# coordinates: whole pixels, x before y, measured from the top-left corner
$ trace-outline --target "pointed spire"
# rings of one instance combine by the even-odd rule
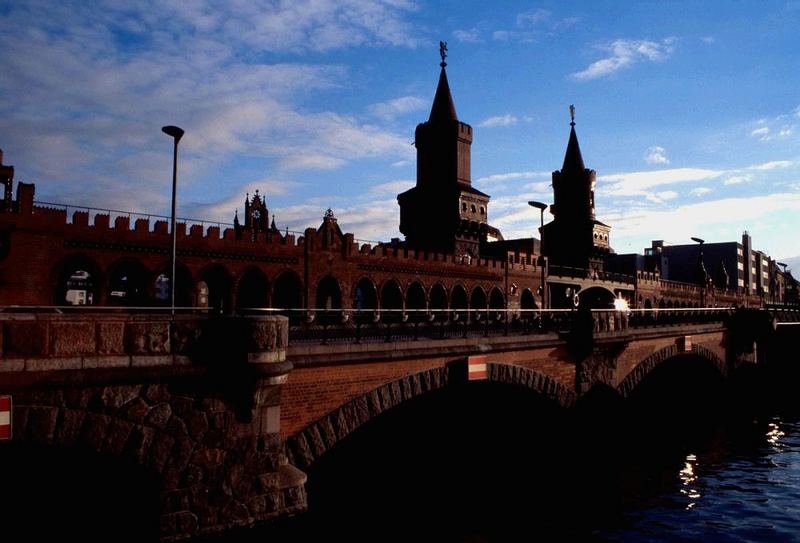
[[[574,105],[570,105],[571,127],[570,135],[562,169],[562,171],[575,171],[582,172],[585,168],[577,137],[575,130],[575,124],[574,120],[575,110]]]
[[[273,214],[270,230],[274,232],[278,232],[278,231],[275,220],[275,215]]]
[[[445,69],[446,65],[445,58],[446,58],[447,46],[446,42],[440,42],[440,53],[442,60],[440,64],[441,68],[440,76],[434,100],[429,118],[429,122],[449,122],[458,120]]]
[[[234,225],[237,229],[240,225],[240,223],[238,215],[238,208],[235,210]]]

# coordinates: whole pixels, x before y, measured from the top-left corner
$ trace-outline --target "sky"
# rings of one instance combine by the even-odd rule
[[[552,201],[551,172],[561,167],[569,133],[569,104],[575,104],[577,132],[586,166],[597,171],[597,218],[611,226],[611,244],[618,253],[642,252],[655,238],[682,245],[695,235],[709,242],[741,240],[742,230],[750,231],[754,247],[800,268],[800,211],[800,0],[695,2],[332,0],[232,0],[223,4],[209,0],[0,1],[0,144],[19,181],[34,182],[39,201],[169,215],[171,192],[172,140],[159,129],[171,123],[186,130],[179,152],[178,216],[230,223],[237,208],[241,214],[246,193],[260,190],[281,229],[300,230],[318,226],[327,207],[333,210],[342,229],[365,241],[401,237],[396,195],[415,184],[414,128],[428,117],[439,73],[439,40],[448,42],[447,72],[459,119],[473,126],[472,185],[491,195],[488,220],[508,238],[538,235],[539,217],[527,200]]]

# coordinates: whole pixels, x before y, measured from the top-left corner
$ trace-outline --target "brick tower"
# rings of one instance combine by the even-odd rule
[[[406,243],[410,248],[478,257],[480,243],[486,240],[489,196],[471,186],[470,159],[470,148],[472,141],[472,126],[458,121],[446,74],[446,43],[440,41],[441,70],[437,89],[428,121],[418,125],[415,132],[415,145],[417,149],[417,175],[416,186],[397,196],[400,207],[400,231],[405,235]]]

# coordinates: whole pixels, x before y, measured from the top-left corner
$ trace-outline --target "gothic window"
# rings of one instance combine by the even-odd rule
[[[467,204],[464,202],[462,202],[461,207],[462,212],[466,212],[467,210]]]
[[[481,215],[485,215],[485,208],[486,207],[482,206],[480,208],[480,213]]]
[[[476,211],[476,206],[473,204],[472,204],[470,209],[472,213],[475,213]]]

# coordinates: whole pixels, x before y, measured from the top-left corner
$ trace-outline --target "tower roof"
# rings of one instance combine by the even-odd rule
[[[448,82],[444,63],[443,61],[439,80],[429,119],[429,122],[447,122],[456,121],[457,117],[455,108]]]
[[[576,171],[581,172],[585,170],[584,162],[582,156],[574,127],[574,121],[571,124],[571,131],[562,169],[562,171]]]

